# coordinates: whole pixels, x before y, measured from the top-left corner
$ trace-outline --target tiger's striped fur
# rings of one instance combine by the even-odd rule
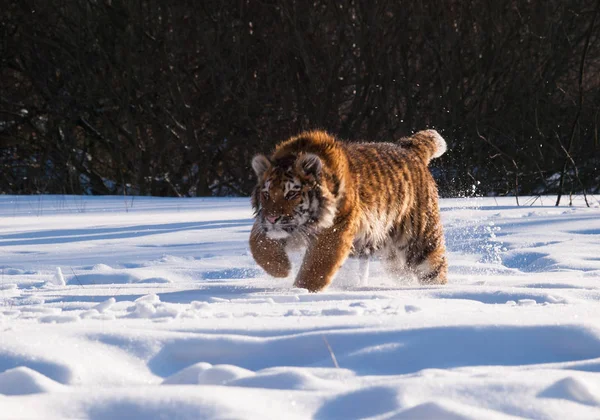
[[[258,154],[251,164],[259,180],[251,198],[256,218],[250,237],[250,248],[255,260],[268,273],[276,277],[287,277],[291,267],[285,250],[300,243],[308,247],[294,285],[316,292],[327,287],[349,254],[364,258],[380,255],[389,273],[399,276],[413,275],[423,284],[444,284],[447,280],[447,265],[442,227],[440,221],[437,188],[427,166],[430,160],[446,152],[446,143],[435,130],[425,130],[393,143],[342,143],[323,131],[305,132],[279,144],[270,158]]]

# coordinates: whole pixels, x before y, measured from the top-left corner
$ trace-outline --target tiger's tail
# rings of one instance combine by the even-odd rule
[[[429,163],[431,159],[439,157],[447,151],[447,145],[445,141],[437,131],[432,129],[420,131],[411,136],[400,139],[397,143],[403,148],[409,149],[413,150],[420,155],[427,164]]]

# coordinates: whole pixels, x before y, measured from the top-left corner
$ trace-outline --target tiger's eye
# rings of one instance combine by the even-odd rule
[[[289,193],[288,194],[285,198],[288,200],[291,200],[299,196],[299,192],[297,191],[293,191]]]

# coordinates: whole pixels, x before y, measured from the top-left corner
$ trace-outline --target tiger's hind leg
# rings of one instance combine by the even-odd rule
[[[445,250],[443,249],[438,249],[426,256],[424,258],[421,262],[416,265],[413,269],[420,283],[426,285],[447,284],[447,261],[445,255]]]
[[[443,232],[438,218],[438,223],[432,223],[423,230],[421,234],[416,237],[410,249],[408,257],[409,268],[415,273],[420,283],[427,285],[439,285],[447,283],[447,275],[448,271]]]
[[[412,238],[404,231],[397,229],[389,238],[384,249],[383,260],[384,266],[389,273],[398,278],[416,278],[420,284],[428,285],[443,284],[447,284],[447,263],[443,235],[439,234],[429,235],[425,235],[422,237]]]

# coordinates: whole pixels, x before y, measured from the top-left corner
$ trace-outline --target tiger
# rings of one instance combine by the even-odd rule
[[[251,164],[258,180],[250,198],[255,218],[250,234],[249,245],[254,261],[270,275],[277,278],[289,277],[291,270],[289,251],[305,246],[306,250],[293,286],[315,292],[326,289],[348,256],[359,258],[363,278],[368,275],[368,260],[377,257],[390,275],[400,278],[415,278],[423,285],[439,285],[447,283],[447,260],[439,208],[437,187],[428,167],[430,160],[444,154],[447,149],[446,142],[436,130],[427,129],[393,142],[381,143],[359,142],[342,142],[327,132],[316,130],[303,132],[278,144],[270,157],[260,154],[253,157]]]

